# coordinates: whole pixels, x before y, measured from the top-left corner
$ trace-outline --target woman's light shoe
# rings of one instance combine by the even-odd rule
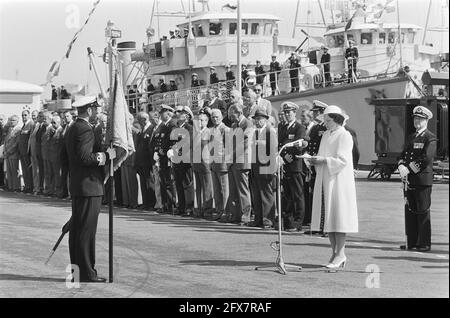
[[[332,269],[345,268],[345,266],[347,262],[347,258],[346,257],[340,261],[336,263],[331,263],[325,266],[329,269]]]
[[[328,262],[329,263],[323,264],[321,264],[321,266],[326,267],[331,264],[332,264],[333,261],[335,257],[334,253],[330,258]]]

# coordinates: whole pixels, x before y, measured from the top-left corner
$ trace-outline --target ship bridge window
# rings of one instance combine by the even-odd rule
[[[386,33],[382,32],[383,33],[379,33],[378,45],[379,44],[385,44],[386,40]]]
[[[335,42],[335,47],[340,47],[344,46],[344,36],[342,35],[335,35],[334,37],[333,35],[334,44]]]
[[[252,23],[251,26],[251,35],[258,35],[259,33],[259,23]]]
[[[209,23],[209,35],[221,35],[222,33],[222,24],[220,23]]]
[[[197,37],[202,37],[204,36],[203,27],[201,23],[198,23],[194,25],[194,35]]]
[[[230,23],[229,26],[229,35],[234,35],[236,34],[237,24],[238,23]]]
[[[247,35],[248,33],[248,23],[242,23],[242,35]]]
[[[264,35],[269,36],[273,35],[272,34],[272,27],[273,27],[272,23],[266,23],[264,27]]]
[[[361,33],[361,44],[368,45],[368,44],[372,44],[372,33]]]
[[[388,43],[390,44],[394,44],[395,42],[395,32],[389,32],[388,35]]]

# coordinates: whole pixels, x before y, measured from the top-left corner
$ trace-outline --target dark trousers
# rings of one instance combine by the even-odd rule
[[[349,63],[348,64],[348,83],[350,83],[354,82],[353,76],[354,77],[356,78],[356,62],[351,62]]]
[[[39,187],[41,192],[45,191],[44,190],[44,181],[45,177],[44,170],[44,161],[42,157],[43,156],[38,156],[39,175]]]
[[[61,168],[61,195],[63,198],[67,197],[69,193],[68,190],[69,176],[69,167],[64,165],[62,165]]]
[[[276,91],[277,85],[276,81],[275,76],[274,74],[270,74],[269,79],[270,77],[270,82],[272,93],[273,97],[274,96]]]
[[[250,189],[249,182],[249,176],[250,170],[245,169],[241,169],[234,164],[230,167],[229,178],[229,190],[228,207],[231,212],[233,220],[238,221],[249,222],[250,220],[252,210],[251,201]]]
[[[308,172],[307,175],[303,178],[304,186],[305,209],[305,214],[303,222],[303,226],[311,223],[312,217],[312,206],[313,192],[311,189],[311,182],[310,177]]]
[[[273,184],[275,181],[275,176],[265,174],[263,175],[254,173],[256,174],[252,174],[252,180],[251,184],[253,196],[253,209],[255,216],[255,222],[257,226],[263,226],[263,219],[269,219],[273,222],[274,221],[275,199],[275,194],[273,190]]]
[[[172,170],[170,166],[162,165],[161,166],[159,171],[160,175],[161,199],[163,207],[163,211],[167,213],[167,212],[172,213],[176,202],[176,195],[173,181],[172,180]]]
[[[21,165],[24,184],[24,191],[30,191],[30,193],[33,189],[33,180],[32,175],[31,160],[30,156],[27,154],[25,155],[21,155],[20,158]]]
[[[405,207],[405,224],[407,239],[407,244],[409,248],[416,247],[431,247],[431,228],[430,213],[432,186],[414,186],[412,189],[407,191],[407,197],[408,203]]]
[[[324,67],[324,71],[325,83],[326,86],[330,86],[331,84],[331,80],[332,82],[330,71],[330,67],[328,66],[329,67]]]
[[[286,189],[285,194],[290,203],[290,204],[286,209],[286,216],[284,219],[284,224],[287,229],[296,227],[301,229],[305,215],[305,202],[303,188],[304,190],[303,178],[300,172],[284,173],[283,186]]]
[[[0,187],[6,186],[5,185],[5,176],[3,167],[4,165],[4,161],[2,158],[0,161]]]
[[[150,177],[151,167],[141,166],[136,166],[136,170],[139,176],[140,180],[140,184],[142,197],[144,208],[149,209],[153,209],[156,203],[156,197],[154,191],[151,187],[148,186],[148,182]]]
[[[72,220],[69,233],[69,248],[71,264],[77,265],[79,269],[80,279],[93,279],[97,277],[97,273],[95,269],[95,242],[98,219],[101,205],[102,197],[98,196],[99,197],[72,197]]]
[[[193,209],[194,204],[193,189],[193,175],[192,166],[189,164],[180,163],[182,164],[174,164],[173,169],[177,196],[178,202],[178,212],[181,214],[185,214],[187,209]]]
[[[298,71],[296,70],[294,71],[290,71],[290,78],[291,88],[291,92],[294,92],[299,91],[299,86]]]

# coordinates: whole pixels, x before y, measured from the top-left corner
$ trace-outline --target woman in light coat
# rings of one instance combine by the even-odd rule
[[[358,222],[356,196],[355,184],[353,171],[352,154],[353,141],[351,135],[344,127],[345,121],[349,118],[338,106],[330,105],[324,110],[324,120],[327,130],[323,135],[317,156],[313,157],[310,161],[315,166],[317,174],[314,188],[311,230],[319,230],[320,226],[320,221],[321,209],[325,210],[325,217],[324,232],[329,232],[329,239],[331,244],[332,254],[327,267],[332,268],[344,267],[346,263],[347,259],[345,255],[345,245],[346,233],[353,233],[358,232]]]

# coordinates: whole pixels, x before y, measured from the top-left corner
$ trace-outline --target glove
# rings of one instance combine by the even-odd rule
[[[293,158],[291,154],[286,154],[284,157],[285,160],[289,163],[293,162]]]
[[[99,166],[104,166],[106,162],[106,157],[105,153],[101,152],[97,153],[96,154],[96,158],[99,163]]]
[[[109,158],[111,160],[116,158],[116,151],[115,149],[110,147],[110,149],[109,147],[106,151],[107,154],[108,152]]]
[[[399,165],[398,169],[401,177],[402,179],[406,179],[409,173],[409,169],[405,166],[403,165]]]
[[[159,157],[158,153],[155,152],[153,156],[153,160],[156,162],[159,161]]]
[[[167,156],[170,160],[174,155],[174,153],[173,149],[169,149],[167,152]]]

